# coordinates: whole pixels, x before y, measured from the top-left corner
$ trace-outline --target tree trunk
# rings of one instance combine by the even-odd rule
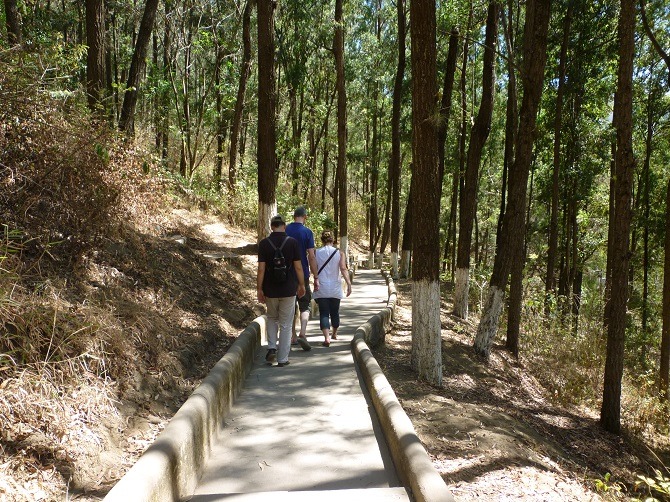
[[[213,183],[215,191],[220,191],[221,185],[223,166],[223,156],[227,122],[224,118],[223,93],[221,87],[222,80],[221,77],[223,61],[223,47],[217,43],[215,50],[216,58],[214,79],[215,83],[216,121],[216,147],[215,166]]]
[[[498,236],[502,234],[502,223],[505,211],[506,203],[507,184],[509,168],[514,163],[514,149],[517,135],[518,119],[518,108],[515,58],[516,60],[515,40],[513,28],[513,17],[512,8],[510,4],[509,9],[509,27],[505,20],[505,15],[503,18],[506,45],[508,56],[508,76],[505,133],[505,141],[501,189],[501,195],[497,225],[496,238],[496,250],[498,243]]]
[[[448,130],[448,126],[452,102],[453,84],[454,86],[457,58],[459,33],[458,28],[454,27],[451,32],[448,45],[448,53],[444,71],[443,88],[440,110],[440,123],[438,131],[438,159],[441,185],[444,177],[445,165],[445,146]]]
[[[391,182],[391,227],[391,273],[394,278],[399,276],[398,261],[398,255],[400,240],[400,192],[401,170],[401,149],[400,122],[402,110],[402,91],[406,61],[406,17],[404,0],[397,0],[398,46],[398,63],[394,83],[391,128],[391,137],[392,143],[389,170],[389,178]]]
[[[662,400],[668,402],[668,387],[670,379],[670,179],[667,186],[666,202],[665,236],[664,247],[665,256],[664,261],[664,277],[663,288],[662,311],[662,332],[660,356],[659,393]]]
[[[662,58],[665,63],[668,70],[668,84],[670,87],[670,55],[663,48],[658,41],[649,24],[646,13],[645,0],[640,0],[641,14],[644,29],[658,55]]]
[[[509,197],[502,224],[502,233],[498,237],[498,245],[488,294],[474,344],[475,351],[485,357],[489,357],[492,340],[497,331],[505,292],[515,251],[523,247],[523,236],[525,224],[525,209],[528,177],[531,163],[537,112],[542,92],[543,77],[547,54],[547,40],[550,12],[551,0],[530,0],[527,4],[523,48],[523,96],[521,109],[519,130],[515,150],[516,156],[509,173]]]
[[[17,0],[4,0],[7,35],[7,39],[10,46],[19,45],[22,43],[22,25],[17,4]],[[89,1],[87,1],[87,10],[88,6]]]
[[[269,221],[277,209],[276,198],[276,178],[275,174],[278,168],[276,149],[276,108],[275,77],[274,0],[258,0],[257,4],[258,16],[258,139],[257,147],[259,211],[257,226],[258,241],[268,235],[269,229]]]
[[[559,177],[561,158],[561,145],[562,123],[563,100],[565,89],[565,83],[568,45],[573,9],[573,3],[569,3],[567,12],[563,21],[563,37],[560,50],[558,74],[558,85],[555,109],[554,132],[553,161],[550,220],[550,228],[547,258],[547,271],[545,287],[546,296],[545,305],[545,316],[549,313],[550,298],[555,288],[555,264],[558,248],[558,220],[559,198]]]
[[[87,61],[86,71],[87,71],[86,81],[87,97],[88,106],[91,112],[102,117],[104,114],[102,107],[104,105],[103,100],[106,86],[105,67],[105,10],[103,0],[86,0],[86,15]]]
[[[454,314],[463,319],[468,319],[469,274],[473,221],[475,217],[479,170],[483,148],[490,132],[494,99],[496,43],[497,38],[499,11],[500,7],[496,0],[492,0],[489,4],[487,17],[482,80],[482,96],[479,111],[472,128],[466,166],[464,190],[461,199],[459,217],[459,233],[455,290],[454,297]]]
[[[173,2],[169,0],[165,2],[165,14],[163,40],[163,66],[162,70],[164,79],[168,81],[172,68],[172,33],[170,19],[173,6]],[[169,148],[170,113],[169,115],[170,102],[169,91],[165,90],[160,95],[162,114],[163,115],[161,137],[162,135],[161,156],[163,163],[167,165]]]
[[[135,111],[138,95],[138,90],[144,73],[147,51],[156,15],[158,4],[158,0],[147,0],[140,26],[131,63],[119,124],[119,130],[134,133],[134,125]]]
[[[410,4],[411,28],[412,110],[413,141],[412,148],[414,163],[412,182],[414,191],[413,214],[421,214],[421,218],[412,222],[413,251],[412,268],[412,366],[420,378],[436,385],[441,385],[442,377],[439,266],[440,250],[435,241],[435,237],[439,232],[439,215],[441,191],[437,158],[437,124],[433,117],[437,111],[436,60],[436,19],[435,0],[412,0]]]
[[[335,0],[335,15],[334,52],[336,67],[337,111],[337,131],[338,149],[337,168],[339,207],[339,229],[340,249],[348,257],[348,212],[347,189],[346,147],[347,135],[347,110],[344,65],[344,37],[343,0]]]
[[[605,328],[609,322],[609,303],[611,284],[611,279],[612,265],[611,261],[613,254],[611,249],[613,244],[614,237],[613,233],[614,225],[614,214],[615,174],[616,141],[613,141],[611,147],[610,174],[608,206],[608,228],[607,251],[607,256],[605,270],[604,312],[603,318]]]
[[[510,277],[510,292],[508,306],[508,317],[505,346],[517,359],[519,355],[519,344],[523,293],[523,273],[525,261],[527,255],[526,242],[528,231],[528,222],[530,219],[531,204],[533,199],[533,186],[534,168],[531,173],[530,192],[528,199],[523,239],[520,248],[515,249],[515,253],[512,263]]]
[[[600,423],[607,431],[618,434],[620,430],[621,383],[623,374],[623,362],[625,343],[626,315],[629,291],[628,277],[630,258],[630,230],[632,215],[631,207],[634,164],[632,141],[632,97],[633,63],[635,47],[636,2],[632,0],[622,0],[618,29],[619,63],[613,117],[613,125],[616,131],[616,165],[614,233],[616,237],[612,244],[612,282],[609,313],[609,322],[607,326],[607,352],[604,376],[603,399],[600,417]]]
[[[649,267],[650,263],[649,254],[650,199],[650,167],[653,144],[654,120],[655,92],[651,91],[647,97],[647,128],[645,142],[645,154],[643,170],[644,182],[643,203],[644,207],[643,238],[643,291],[642,314],[642,330],[645,342],[642,349],[642,360],[646,359],[646,342],[649,329],[648,325],[649,311]]]
[[[228,187],[233,193],[235,189],[237,174],[237,163],[239,139],[241,128],[241,123],[245,105],[245,97],[247,84],[251,71],[251,36],[250,32],[251,18],[251,12],[256,0],[247,0],[243,15],[242,33],[243,35],[243,58],[240,69],[240,74],[230,139],[228,183]]]
[[[412,238],[413,220],[412,216],[413,198],[413,181],[410,180],[410,185],[407,204],[406,206],[403,230],[402,250],[400,264],[400,278],[408,278],[410,273],[411,267]],[[412,170],[414,169],[410,166]],[[413,175],[411,179],[413,180]]]
[[[452,240],[451,273],[452,282],[455,282],[455,277],[457,257],[457,217],[458,199],[463,196],[464,186],[464,175],[466,167],[466,149],[468,129],[467,88],[467,66],[469,55],[469,40],[472,29],[473,17],[473,4],[471,0],[469,8],[468,26],[464,42],[460,81],[461,113],[460,135],[458,143],[458,168],[453,180],[452,209],[450,217],[451,221]]]
[[[458,41],[459,33],[458,29],[454,27],[451,32],[449,40],[448,53],[444,71],[443,88],[440,110],[440,123],[438,131],[438,162],[440,177],[440,186],[444,183],[446,155],[445,150],[449,119],[451,110],[453,89],[458,53]],[[453,219],[453,241],[455,247],[455,210],[458,197],[457,190],[451,192],[451,200],[449,216],[447,224],[448,227],[444,247],[443,263],[442,270],[446,272],[446,267],[450,251],[450,247],[452,240],[452,217]]]

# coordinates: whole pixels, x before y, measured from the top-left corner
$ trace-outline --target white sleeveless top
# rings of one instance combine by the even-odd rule
[[[316,255],[317,269],[321,269],[323,265],[334,252],[335,254],[326,265],[318,274],[319,284],[319,290],[313,293],[313,298],[344,298],[342,287],[339,265],[341,257],[338,249],[330,245],[326,245],[316,250],[315,255]]]

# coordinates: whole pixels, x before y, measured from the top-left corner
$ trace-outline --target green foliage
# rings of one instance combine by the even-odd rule
[[[607,472],[602,478],[597,478],[592,480],[597,492],[608,494],[609,493],[620,494],[624,491],[625,487],[622,483],[612,480],[611,473]]]
[[[640,500],[644,502],[648,502],[665,501],[670,500],[670,477],[667,476],[658,469],[654,469],[654,476],[652,477],[638,474],[637,477],[636,488],[643,487],[648,494],[648,496]]]

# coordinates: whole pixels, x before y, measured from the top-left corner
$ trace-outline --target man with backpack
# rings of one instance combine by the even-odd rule
[[[286,233],[297,240],[300,248],[302,267],[303,269],[306,294],[297,300],[300,319],[300,329],[299,336],[296,336],[295,329],[295,323],[292,332],[292,344],[300,344],[303,350],[308,351],[312,349],[306,337],[306,332],[310,311],[310,304],[312,297],[312,293],[309,282],[310,274],[310,269],[314,277],[314,292],[319,289],[317,266],[315,255],[315,245],[314,236],[312,230],[306,226],[307,211],[304,206],[298,206],[294,212],[294,222],[290,223],[286,228]]]
[[[259,302],[266,303],[268,323],[267,327],[268,349],[265,360],[271,363],[276,360],[280,367],[288,365],[292,330],[295,308],[296,296],[301,297],[305,295],[305,284],[299,245],[297,241],[286,234],[286,224],[282,216],[278,215],[271,219],[271,234],[259,242],[257,278],[257,296]]]

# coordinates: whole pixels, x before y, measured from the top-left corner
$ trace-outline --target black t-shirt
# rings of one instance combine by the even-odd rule
[[[271,263],[276,252],[268,240],[272,238],[272,242],[278,249],[287,236],[285,232],[273,232],[267,237],[259,242],[258,261],[266,263],[266,269],[263,280],[262,289],[265,296],[271,298],[278,298],[295,296],[297,292],[298,284],[294,261],[300,261],[300,252],[298,242],[290,236],[282,249],[288,271],[288,277],[286,281],[280,284],[273,282],[270,276],[268,263]]]

